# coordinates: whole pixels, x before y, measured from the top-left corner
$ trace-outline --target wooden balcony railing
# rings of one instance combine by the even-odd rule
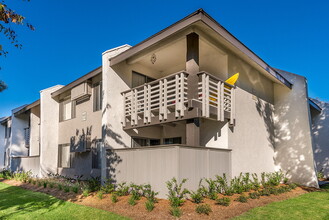
[[[144,126],[151,124],[163,123],[165,122],[197,117],[214,118],[219,121],[224,121],[225,118],[229,118],[231,126],[234,124],[235,114],[235,108],[234,104],[235,94],[234,95],[235,87],[205,72],[198,73],[199,78],[198,89],[198,99],[188,100],[187,96],[188,92],[188,82],[187,84],[188,73],[182,71],[151,82],[131,89],[122,93],[124,102],[123,127],[130,128]],[[191,107],[198,110],[192,113],[187,111],[187,106]]]
[[[175,112],[175,117],[180,117],[184,116],[185,105],[184,104],[187,100],[187,78],[188,74],[185,72],[179,72],[168,76],[151,82],[124,92],[123,91],[124,105],[124,111],[123,126],[126,126],[126,123],[129,123],[133,126],[138,124],[138,120],[143,119],[145,125],[151,122],[151,117],[158,116],[160,121],[167,119],[168,113]]]
[[[202,117],[210,117],[210,109],[213,108],[217,109],[217,121],[224,121],[224,113],[227,112],[230,114],[230,125],[234,124],[235,114],[235,104],[234,106],[235,98],[235,86],[226,83],[220,79],[206,72],[202,72],[198,74],[199,76],[199,83],[198,87],[199,99],[202,103]]]

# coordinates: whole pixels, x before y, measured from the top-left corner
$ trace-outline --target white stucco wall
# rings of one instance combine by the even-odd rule
[[[312,121],[312,128],[314,144],[314,157],[316,165],[317,171],[320,172],[320,171],[324,173],[325,177],[328,178],[329,176],[329,103],[317,100],[314,100],[319,106],[322,110],[321,113],[316,112],[313,116]]]
[[[40,130],[41,128],[40,135],[41,139],[40,160],[40,175],[45,176],[49,173],[57,173],[58,159],[58,135],[59,113],[59,103],[51,97],[51,93],[63,87],[63,86],[59,85],[45,89],[40,92],[40,109],[41,121]]]
[[[29,114],[27,113],[23,113],[16,116],[13,113],[12,116],[11,135],[10,156],[28,156],[28,149],[25,144],[25,131],[24,129],[29,127]]]
[[[30,143],[29,156],[38,156],[40,153],[40,105],[37,106],[32,108],[30,114]]]
[[[129,44],[120,47],[112,49],[103,53],[102,58],[102,67],[103,89],[103,93],[102,118],[102,127],[103,139],[106,147],[110,147],[115,149],[120,148],[131,147],[131,138],[127,133],[123,131],[122,126],[122,120],[123,98],[121,92],[129,89],[129,87],[123,79],[110,67],[110,63],[109,59],[122,52],[130,48]]]
[[[5,157],[5,126],[4,126],[0,124],[0,170],[2,170],[4,168],[5,164],[4,155]]]
[[[276,168],[287,172],[292,181],[309,186],[318,187],[318,184],[316,176],[312,145],[313,145],[311,131],[311,122],[310,111],[308,101],[307,81],[304,77],[283,71],[279,72],[294,85],[292,89],[276,84],[274,87],[274,92],[275,96],[274,100],[275,110],[275,129],[276,133],[275,150],[276,151],[275,158]]]

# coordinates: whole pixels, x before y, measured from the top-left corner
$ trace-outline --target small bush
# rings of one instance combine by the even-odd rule
[[[140,199],[143,194],[143,190],[142,192],[143,186],[141,185],[131,184],[130,187],[130,193],[135,200],[140,200]]]
[[[253,192],[249,193],[249,198],[254,199],[259,199],[260,198],[260,194],[257,192]]]
[[[297,186],[297,184],[293,183],[291,183],[288,185],[291,190],[295,189]]]
[[[87,185],[87,186],[91,192],[99,191],[101,187],[100,181],[100,177],[93,177],[89,179],[88,178]]]
[[[98,191],[97,196],[100,200],[103,199],[103,193],[104,195],[103,191]]]
[[[115,187],[115,185],[113,183],[112,179],[107,179],[105,183],[101,188],[101,190],[105,193],[112,193],[114,191]]]
[[[146,210],[150,212],[154,209],[154,202],[150,200],[147,200],[145,203]]]
[[[41,181],[37,181],[38,185],[38,187],[41,187],[42,186],[42,182]]]
[[[197,204],[196,211],[198,214],[204,214],[209,215],[210,213],[211,212],[212,212],[211,208],[209,204],[199,204],[198,206]]]
[[[172,207],[176,207],[181,206],[184,202],[184,198],[189,192],[186,188],[182,189],[183,184],[188,180],[184,178],[180,184],[176,179],[177,178],[173,178],[172,180],[166,182],[168,190],[169,190],[168,198]]]
[[[241,195],[235,200],[242,203],[247,203],[248,199],[246,196],[242,195]]]
[[[31,184],[32,180],[32,178],[28,178],[28,183]]]
[[[114,203],[118,202],[117,194],[116,193],[112,193],[111,198],[112,203]]]
[[[63,190],[64,188],[64,192],[70,192],[70,187],[68,185],[64,185]]]
[[[124,196],[129,195],[129,186],[125,183],[127,182],[121,182],[123,183],[119,183],[116,190],[116,194],[119,196]]]
[[[259,190],[259,194],[262,196],[270,196],[271,193],[270,192],[267,188],[263,188],[265,189]]]
[[[84,189],[82,194],[83,194],[84,197],[88,197],[90,192],[89,189]]]
[[[48,182],[46,181],[43,182],[43,187],[46,188],[47,188],[47,186]]]
[[[157,202],[156,195],[158,195],[158,192],[153,191],[150,184],[147,184],[142,187],[143,195],[144,196],[150,201],[153,201],[151,202],[155,203]]]
[[[35,185],[36,185],[37,181],[36,180],[32,180],[32,184]]]
[[[202,202],[204,199],[204,198],[200,191],[198,190],[195,192],[192,191],[190,194],[192,201],[193,202],[198,204]]]
[[[216,204],[223,206],[229,206],[231,202],[231,199],[227,197],[222,197],[224,198],[220,198],[216,200]]]
[[[128,204],[132,206],[135,206],[137,204],[135,199],[134,196],[131,196],[128,201]]]
[[[216,200],[218,198],[218,194],[215,192],[212,193],[208,195],[209,197],[209,199],[214,200]]]
[[[79,187],[76,183],[76,185],[74,185],[71,187],[71,191],[75,193],[78,193],[79,189]]]
[[[273,187],[269,187],[268,189],[270,193],[270,194],[277,195],[280,193],[278,191],[277,188]]]
[[[179,217],[182,215],[182,211],[177,207],[173,207],[170,209],[170,213],[172,216]]]
[[[49,182],[49,186],[50,188],[54,188],[55,183],[53,182]]]
[[[59,190],[63,190],[63,188],[62,184],[58,184],[58,188]]]

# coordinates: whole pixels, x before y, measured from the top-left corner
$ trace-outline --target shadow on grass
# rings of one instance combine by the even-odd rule
[[[35,213],[36,214],[42,214],[53,211],[66,203],[53,197],[42,193],[25,190],[18,187],[12,186],[2,183],[0,185],[0,208],[1,206],[0,215],[0,219],[7,219],[12,217],[16,217],[22,215],[27,215]]]

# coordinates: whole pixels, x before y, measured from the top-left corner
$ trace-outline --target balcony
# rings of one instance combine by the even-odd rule
[[[122,93],[124,102],[124,112],[123,123],[124,129],[128,129],[147,126],[154,124],[159,124],[200,117],[221,121],[226,119],[230,119],[230,124],[233,125],[235,117],[234,108],[235,87],[206,72],[200,72],[198,75],[198,90],[195,97],[188,99],[194,95],[188,94],[192,85],[188,84],[189,73],[182,71],[140,86],[133,88]]]

